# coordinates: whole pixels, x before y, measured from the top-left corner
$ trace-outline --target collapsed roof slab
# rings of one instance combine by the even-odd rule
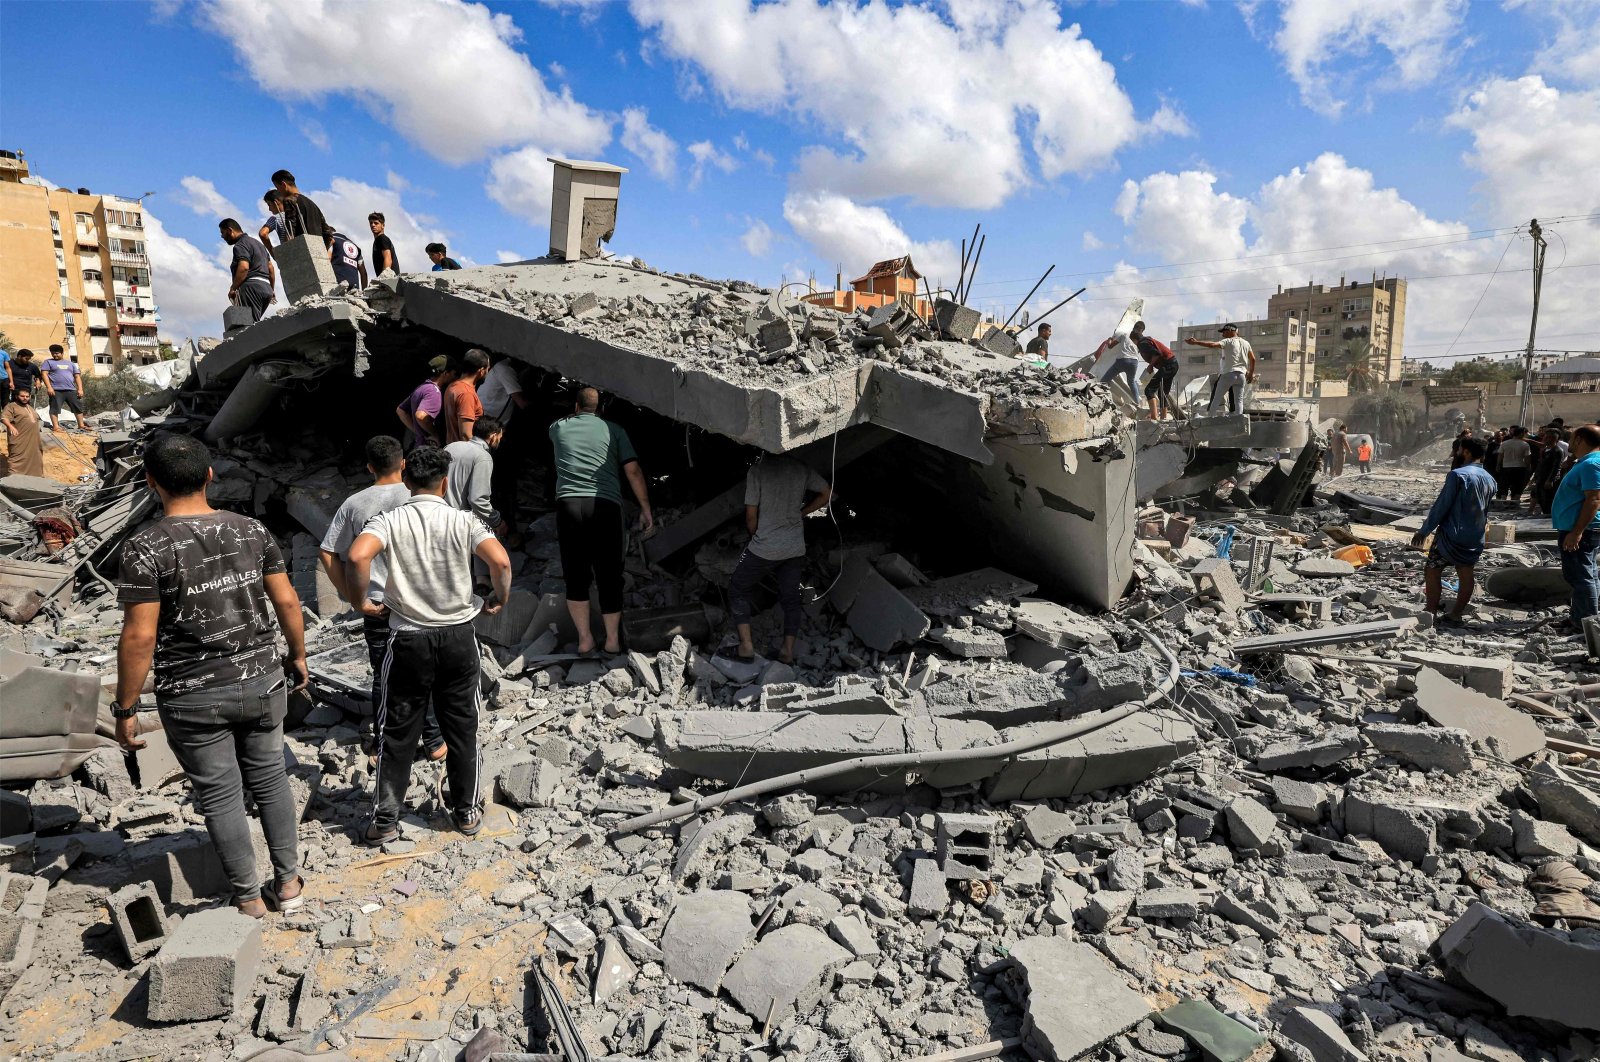
[[[366,313],[351,301],[327,301],[298,306],[287,312],[267,317],[219,344],[196,364],[196,376],[201,387],[214,388],[236,383],[252,365],[277,355],[301,354],[307,346],[321,340],[354,339]]]

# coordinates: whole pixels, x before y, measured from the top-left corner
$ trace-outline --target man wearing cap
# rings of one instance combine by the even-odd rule
[[[1221,402],[1226,399],[1233,413],[1243,413],[1243,391],[1245,382],[1253,382],[1255,376],[1256,358],[1251,345],[1238,335],[1238,327],[1231,322],[1218,329],[1223,338],[1219,341],[1208,341],[1186,336],[1186,344],[1218,349],[1222,351],[1218,375],[1214,383],[1208,410],[1208,416],[1218,415]]]
[[[443,399],[443,390],[455,380],[457,373],[454,363],[448,356],[439,355],[428,362],[429,376],[413,390],[410,394],[395,410],[397,417],[407,429],[406,440],[411,448],[428,445],[443,446],[443,435],[439,420]]]

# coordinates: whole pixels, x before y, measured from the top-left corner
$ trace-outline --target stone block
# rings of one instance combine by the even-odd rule
[[[994,816],[965,814],[938,814],[936,818],[936,850],[940,868],[947,879],[988,879],[995,869],[998,849],[999,822]]]
[[[1203,897],[1195,890],[1186,888],[1166,888],[1145,891],[1137,897],[1135,908],[1140,918],[1150,918],[1187,921],[1197,917],[1204,905]]]
[[[1006,962],[1011,972],[1007,990],[1025,997],[1025,1015],[1021,1033],[1026,1051],[1035,1058],[1068,1060],[1083,1057],[1151,1015],[1153,1009],[1140,994],[1127,986],[1122,975],[1091,947],[1062,937],[1029,936],[1013,946]]]
[[[236,1009],[253,998],[252,989],[260,962],[262,922],[226,907],[199,912],[186,917],[156,955],[149,974],[149,1019],[153,1021],[195,1021],[230,1016]]]
[[[1588,787],[1576,784],[1555,774],[1553,769],[1545,764],[1534,768],[1529,777],[1530,786],[1545,818],[1562,823],[1593,846],[1600,846],[1600,794]]]
[[[851,953],[831,940],[815,927],[800,923],[791,923],[767,934],[726,973],[723,986],[746,1013],[759,1021],[782,1022],[793,1014],[803,1019],[832,987],[834,972],[851,959]]]
[[[131,961],[137,963],[161,948],[168,936],[167,924],[163,905],[152,882],[146,881],[128,886],[107,896],[106,905],[115,931]]]
[[[1104,931],[1115,927],[1125,919],[1137,899],[1137,893],[1105,889],[1092,895],[1081,913],[1087,923],[1097,931]]]
[[[981,341],[983,348],[999,356],[1016,358],[1021,356],[1023,349],[1014,334],[998,326],[993,326],[986,332]]]
[[[934,322],[942,338],[962,342],[966,342],[974,338],[983,319],[980,312],[949,299],[939,297],[934,304]]]
[[[1267,781],[1273,796],[1273,810],[1282,812],[1301,823],[1314,824],[1320,821],[1327,803],[1327,794],[1321,787],[1314,784],[1282,777],[1273,777]]]
[[[255,323],[256,319],[251,309],[245,305],[231,304],[224,309],[222,325],[223,332],[225,337],[230,337],[239,331]]]
[[[1236,848],[1260,849],[1277,835],[1277,820],[1271,811],[1256,799],[1248,796],[1239,796],[1229,803],[1224,810],[1230,840]]]
[[[740,892],[717,890],[690,893],[679,897],[663,931],[660,944],[665,972],[671,977],[715,994],[730,965],[754,936],[748,899]]]
[[[869,647],[886,653],[901,645],[914,644],[928,633],[930,626],[927,616],[904,594],[874,569],[862,554],[851,554],[847,559],[828,599],[844,616],[853,633]]]
[[[934,859],[922,858],[913,862],[911,882],[907,902],[908,912],[917,917],[937,917],[943,914],[949,903],[949,894],[946,875]]]
[[[1556,857],[1570,860],[1578,857],[1579,843],[1565,827],[1558,823],[1544,821],[1520,811],[1513,811],[1511,815],[1514,837],[1515,853],[1521,858]]]
[[[1426,770],[1438,769],[1453,775],[1470,770],[1473,765],[1473,746],[1471,737],[1464,729],[1400,724],[1374,724],[1365,727],[1363,733],[1377,751]]]
[[[1227,612],[1236,613],[1246,605],[1246,598],[1238,583],[1230,562],[1227,558],[1212,557],[1199,560],[1189,572],[1198,597],[1203,600],[1218,600]]]
[[[330,293],[338,283],[325,245],[320,235],[313,234],[298,237],[273,247],[272,252],[287,301],[291,304],[310,296],[321,296]]]
[[[1071,835],[1076,823],[1072,817],[1052,810],[1046,806],[1040,805],[1027,812],[1022,819],[1024,831],[1031,842],[1043,848],[1052,849],[1064,838]]]

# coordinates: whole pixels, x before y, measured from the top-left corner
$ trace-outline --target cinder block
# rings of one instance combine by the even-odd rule
[[[964,342],[973,339],[982,320],[982,316],[980,312],[948,299],[941,298],[936,301],[934,307],[934,321],[943,338]]]
[[[152,882],[144,881],[124,888],[107,896],[106,903],[115,929],[131,961],[136,963],[160,949],[167,939],[167,927],[163,905]]]
[[[38,924],[42,917],[49,883],[46,879],[30,875],[0,871],[0,1001],[6,995],[31,962]]]
[[[962,814],[941,814],[936,817],[936,853],[939,865],[945,876],[952,879],[986,879],[992,875],[996,867],[998,821],[994,816]]]
[[[998,326],[990,328],[981,341],[981,345],[992,353],[1005,357],[1019,357],[1023,351],[1014,334]]]
[[[188,916],[157,953],[150,971],[148,1017],[154,1021],[194,1021],[230,1016],[239,1005],[252,998],[252,989],[260,962],[262,929],[260,921],[228,908],[217,908]]]
[[[286,297],[291,304],[309,295],[325,295],[335,287],[337,282],[326,247],[320,235],[308,235],[296,238],[273,248],[273,254]]]
[[[1201,598],[1216,598],[1228,612],[1236,613],[1245,606],[1246,601],[1229,561],[1224,558],[1213,557],[1202,559],[1189,571],[1197,593]]]
[[[223,331],[225,337],[230,336],[243,329],[255,323],[256,319],[251,309],[245,305],[231,304],[224,310],[223,319]]]

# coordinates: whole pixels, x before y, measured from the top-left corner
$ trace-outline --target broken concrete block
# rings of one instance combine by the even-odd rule
[[[1402,660],[1428,667],[1451,679],[1492,698],[1503,699],[1514,690],[1513,661],[1502,658],[1483,658],[1454,654],[1405,650],[1399,654]]]
[[[1321,767],[1328,766],[1356,755],[1361,747],[1358,732],[1352,727],[1335,726],[1316,736],[1294,738],[1267,746],[1255,758],[1256,767],[1265,771],[1278,771],[1304,767]]]
[[[1055,648],[1077,648],[1085,646],[1114,646],[1114,638],[1105,625],[1055,602],[1036,598],[1023,598],[1012,611],[1012,618],[1020,632],[1043,645]]]
[[[1022,818],[1023,828],[1030,841],[1041,848],[1052,849],[1065,837],[1071,834],[1077,823],[1072,817],[1052,810],[1046,806],[1040,805],[1027,812]]]
[[[1417,710],[1437,725],[1465,730],[1473,739],[1509,761],[1521,760],[1545,748],[1544,733],[1532,718],[1498,700],[1461,686],[1430,667],[1422,667],[1415,678]]]
[[[598,1004],[632,985],[638,975],[638,968],[627,953],[625,945],[614,935],[608,935],[602,948],[594,979],[593,1001]]]
[[[1593,845],[1600,846],[1600,794],[1585,786],[1578,785],[1556,774],[1554,768],[1543,763],[1534,767],[1529,776],[1530,787],[1539,804],[1542,815],[1547,819],[1562,823]]]
[[[835,918],[828,925],[827,932],[831,938],[845,948],[854,956],[861,959],[877,957],[880,953],[876,938],[862,917],[852,915]]]
[[[999,326],[993,326],[984,335],[981,341],[981,347],[1001,357],[1019,357],[1024,351],[1013,333]]]
[[[1512,811],[1511,816],[1514,835],[1515,852],[1520,858],[1541,857],[1559,857],[1573,860],[1578,855],[1579,843],[1566,828],[1558,823],[1544,821],[1520,811]]]
[[[186,917],[156,955],[149,974],[149,1018],[153,1021],[194,1021],[227,1016],[253,997],[252,989],[260,961],[262,921],[242,914],[229,907],[199,912]]]
[[[1600,1008],[1595,1007],[1595,986],[1600,984],[1600,946],[1576,942],[1570,935],[1515,922],[1476,901],[1438,939],[1434,948],[1448,971],[1498,1003],[1513,1017],[1530,1017],[1557,1022],[1578,1029],[1600,1030]]]
[[[868,560],[859,553],[848,557],[829,597],[835,608],[842,612],[855,635],[868,647],[886,652],[902,645],[914,644],[928,633],[930,626],[927,616],[873,568]]]
[[[515,808],[548,807],[561,781],[561,771],[544,757],[535,756],[507,766],[500,775],[497,782],[501,798]]]
[[[943,914],[949,902],[949,895],[945,873],[934,859],[921,858],[914,861],[907,905],[911,914],[921,917],[936,917]]]
[[[753,936],[749,903],[745,895],[734,891],[717,890],[690,893],[679,897],[663,932],[660,944],[665,972],[674,979],[695,985],[711,993],[716,992],[729,966]]]
[[[782,1021],[791,1014],[804,1018],[832,987],[834,971],[850,960],[850,952],[835,943],[813,926],[797,923],[791,923],[767,934],[729,970],[724,979],[724,987],[746,1013],[760,1021]]]
[[[1230,841],[1238,848],[1259,849],[1275,838],[1277,831],[1277,821],[1271,810],[1250,796],[1240,796],[1231,801],[1224,809]]]
[[[1347,790],[1342,807],[1345,833],[1373,838],[1389,855],[1414,863],[1419,863],[1438,849],[1442,839],[1455,844],[1472,844],[1484,831],[1483,812],[1495,802],[1498,790],[1490,786],[1478,789],[1461,788],[1450,796],[1421,794],[1412,791],[1390,792],[1371,788]],[[1506,845],[1511,841],[1508,830]]]
[[[792,324],[786,317],[762,324],[759,329],[758,340],[763,350],[774,353],[792,348],[796,341],[796,335]]]
[[[1274,777],[1267,780],[1273,794],[1273,810],[1283,812],[1299,822],[1314,824],[1320,821],[1327,802],[1327,795],[1322,788],[1314,784],[1282,777]]]
[[[1282,912],[1261,901],[1251,900],[1230,891],[1225,891],[1218,895],[1213,905],[1214,912],[1231,922],[1252,929],[1264,940],[1271,941],[1282,935]]]
[[[1157,1020],[1164,1026],[1185,1037],[1199,1048],[1205,1062],[1248,1062],[1267,1041],[1264,1035],[1224,1014],[1203,1000],[1185,999],[1157,1015]]]
[[[1373,724],[1364,728],[1363,733],[1377,751],[1426,770],[1439,769],[1451,774],[1458,774],[1471,769],[1473,764],[1473,746],[1471,736],[1464,730],[1456,728],[1399,724]]]
[[[1134,847],[1124,847],[1112,852],[1104,867],[1107,888],[1114,891],[1125,891],[1137,894],[1142,891],[1145,885],[1146,870],[1143,857],[1139,849]]]
[[[1029,936],[1013,946],[1006,962],[1012,973],[1006,988],[1011,994],[1025,996],[1025,1017],[1021,1032],[1025,1048],[1035,1059],[1078,1059],[1147,1018],[1153,1010],[1143,997],[1128,987],[1121,974],[1091,947],[1062,937]]]
[[[1227,612],[1236,613],[1247,605],[1243,591],[1239,586],[1230,561],[1220,557],[1210,557],[1198,561],[1190,571],[1198,598],[1219,601]]]
[[[567,311],[570,316],[581,319],[594,316],[603,312],[603,308],[600,303],[597,296],[589,292],[585,292],[574,297],[568,302]]]
[[[1154,710],[1134,715],[1075,739],[1018,755],[1005,761],[985,786],[985,797],[994,804],[1012,800],[1063,798],[1142,781],[1198,747],[1198,737],[1191,723],[1169,713]],[[1035,730],[1040,723],[1003,730],[998,740],[1016,740]]]
[[[330,293],[338,283],[326,247],[320,234],[307,234],[281,243],[271,249],[287,301],[291,304],[309,296],[320,296]]]
[[[168,937],[164,908],[152,882],[147,881],[131,885],[108,895],[106,903],[114,929],[131,961],[137,963],[160,948]]]
[[[1166,888],[1141,892],[1135,903],[1135,908],[1140,918],[1153,918],[1186,921],[1196,918],[1204,906],[1204,900],[1196,890],[1185,888]]]
[[[1310,557],[1298,561],[1292,568],[1293,573],[1310,578],[1337,578],[1353,575],[1356,570],[1355,566],[1347,561],[1331,557]]]
[[[936,818],[936,851],[941,871],[947,879],[988,879],[996,865],[999,824],[994,816],[966,814],[938,814]]]
[[[50,882],[42,877],[0,870],[0,1001],[31,964],[39,924],[42,918]]]
[[[941,628],[934,632],[934,637],[950,654],[963,659],[980,659],[1003,658],[1009,655],[1005,637],[999,632],[980,625],[966,628],[952,627]]]
[[[1283,1035],[1306,1049],[1315,1062],[1367,1062],[1367,1056],[1352,1043],[1334,1018],[1323,1011],[1308,1007],[1297,1007],[1288,1011],[1281,1019],[1280,1026]]]
[[[962,342],[966,342],[974,338],[982,321],[982,314],[978,311],[950,299],[940,298],[935,300],[933,315],[934,323],[942,338]]]
[[[1081,912],[1086,922],[1097,931],[1105,931],[1121,923],[1132,909],[1138,897],[1136,892],[1104,889],[1093,894]]]

